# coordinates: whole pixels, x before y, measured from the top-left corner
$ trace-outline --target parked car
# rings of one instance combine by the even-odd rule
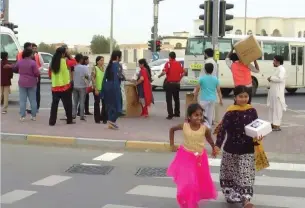
[[[49,68],[53,55],[49,53],[41,52],[38,53],[41,55],[41,56],[44,62],[43,69],[42,67],[41,74],[41,78],[44,79],[49,79],[49,77],[48,72]]]

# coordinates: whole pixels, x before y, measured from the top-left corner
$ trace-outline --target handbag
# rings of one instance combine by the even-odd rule
[[[255,157],[255,167],[256,171],[259,171],[268,168],[270,165],[267,157],[262,144],[262,141],[257,141],[256,139],[254,140],[256,144],[254,147],[255,151],[254,153]]]

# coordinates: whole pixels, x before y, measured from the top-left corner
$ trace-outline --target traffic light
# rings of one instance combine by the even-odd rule
[[[204,21],[204,24],[199,26],[199,30],[203,31],[205,36],[212,36],[213,20],[213,1],[209,0],[207,0],[203,3],[205,4],[200,4],[199,8],[204,10],[204,14],[200,15],[199,18],[199,19]]]
[[[3,26],[9,28],[16,34],[19,34],[17,33],[19,32],[14,29],[18,28],[18,25],[13,24],[15,23],[6,22],[2,24]]]
[[[226,10],[234,8],[234,4],[229,4],[222,0],[221,2],[220,0],[219,17],[219,36],[222,37],[226,35],[224,34],[228,31],[234,30],[232,25],[226,25],[226,21],[228,20],[232,20],[234,17],[233,15],[227,14],[226,15]]]
[[[154,41],[153,40],[149,40],[148,43],[148,50],[149,50],[153,52],[153,45]]]
[[[156,50],[157,52],[161,51],[161,42],[162,41],[158,40],[156,42]]]

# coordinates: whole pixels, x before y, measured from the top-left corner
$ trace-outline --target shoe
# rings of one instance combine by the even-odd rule
[[[180,114],[175,114],[174,117],[180,117]]]
[[[25,117],[21,117],[20,120],[21,122],[25,121]]]
[[[86,112],[85,115],[94,115],[90,112]]]
[[[36,121],[36,117],[31,117],[32,122],[33,121]]]
[[[85,117],[81,117],[80,120],[85,121],[86,121],[86,118]]]
[[[67,122],[67,124],[75,124],[77,123],[73,121],[71,122]]]
[[[4,110],[3,109],[2,114],[6,114],[7,112],[8,111]]]
[[[108,122],[108,127],[109,129],[118,130],[119,127],[114,123],[109,121]]]
[[[165,118],[168,120],[172,120],[173,118],[173,116],[169,116]]]

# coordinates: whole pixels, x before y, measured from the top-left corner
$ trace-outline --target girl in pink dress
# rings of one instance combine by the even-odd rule
[[[179,147],[175,157],[168,169],[167,175],[173,178],[177,186],[177,201],[181,208],[198,208],[198,204],[200,200],[217,199],[217,191],[211,177],[208,161],[208,155],[205,149],[205,139],[210,144],[213,150],[212,156],[216,158],[217,150],[212,139],[210,130],[203,123],[203,108],[198,104],[192,104],[187,108],[188,121],[183,124],[175,126],[170,129],[170,144],[173,151],[176,150],[174,143],[174,131],[183,130],[184,136],[183,144]]]

